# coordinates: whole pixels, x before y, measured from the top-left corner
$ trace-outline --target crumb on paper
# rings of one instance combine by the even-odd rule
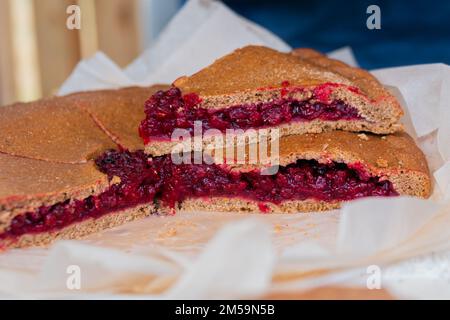
[[[277,233],[281,232],[284,229],[288,227],[287,223],[286,225],[278,224],[278,223],[274,225],[274,232]]]
[[[360,134],[358,134],[358,136],[361,140],[365,140],[365,141],[369,140],[368,136],[366,134],[362,133]]]
[[[385,168],[389,165],[388,164],[387,160],[380,158],[378,158],[376,162],[377,166],[381,168]]]
[[[163,239],[173,237],[176,235],[177,235],[177,229],[173,227],[167,229],[159,231],[158,233],[158,237],[159,239]]]
[[[277,223],[274,227],[274,231],[277,233],[278,233],[282,231],[282,225],[278,224]]]
[[[189,226],[196,227],[197,225],[197,224],[189,220],[183,219],[185,220],[170,221],[164,224],[164,227],[169,228],[175,225],[176,226]]]
[[[381,138],[382,140],[386,140],[386,136],[382,136]]]
[[[191,226],[195,227],[198,225],[190,220],[181,220],[176,222],[176,224],[179,226]]]

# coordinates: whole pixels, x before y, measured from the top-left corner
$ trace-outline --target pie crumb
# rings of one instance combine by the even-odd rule
[[[173,236],[177,235],[177,229],[173,227],[170,228],[166,230],[160,231],[158,234],[158,238],[164,238],[175,237]]]
[[[274,232],[276,233],[280,233],[284,229],[288,228],[288,224],[284,225],[278,223],[274,225]]]
[[[358,137],[361,139],[366,141],[369,140],[368,136],[366,134],[362,133],[357,135],[359,136]]]
[[[387,160],[380,158],[378,158],[376,162],[377,166],[381,168],[385,168],[388,167],[388,163]]]

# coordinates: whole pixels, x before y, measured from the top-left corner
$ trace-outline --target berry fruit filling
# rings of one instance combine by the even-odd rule
[[[157,198],[163,204],[173,208],[187,198],[232,197],[256,200],[263,208],[265,202],[280,203],[287,200],[300,200],[311,199],[327,201],[339,201],[371,196],[393,196],[398,195],[390,181],[370,176],[357,165],[350,167],[341,163],[323,164],[313,160],[299,160],[295,163],[281,167],[275,175],[262,175],[256,170],[245,172],[232,171],[222,166],[202,164],[174,164],[170,156],[149,158],[141,151],[134,152],[122,151],[108,151],[96,160],[97,167],[110,178],[119,177],[121,182],[113,184],[105,191],[97,195],[90,196],[82,200],[69,200],[50,206],[43,206],[34,211],[16,216],[6,231],[0,235],[0,239],[15,237],[25,234],[52,231],[89,218],[95,218],[141,204],[150,203]]]
[[[356,108],[352,107],[340,100],[335,100],[328,103],[323,102],[322,97],[318,96],[318,90],[310,99],[301,101],[290,98],[282,98],[269,102],[231,106],[223,109],[207,109],[198,106],[200,98],[194,94],[182,95],[178,88],[174,87],[168,90],[155,93],[145,104],[146,119],[141,122],[139,131],[146,144],[153,138],[166,139],[170,138],[173,131],[178,128],[187,130],[192,133],[194,126],[194,121],[202,121],[202,130],[217,129],[223,132],[227,129],[247,129],[274,126],[293,121],[310,121],[316,119],[336,121],[337,120],[348,120],[361,119]]]

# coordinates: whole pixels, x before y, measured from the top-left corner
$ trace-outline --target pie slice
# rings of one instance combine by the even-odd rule
[[[0,128],[6,133],[0,140],[0,176],[0,247],[21,247],[31,245],[45,245],[58,238],[75,238],[140,217],[148,216],[154,210],[152,188],[140,189],[141,185],[129,183],[124,187],[125,183],[140,173],[137,165],[122,171],[118,174],[109,176],[98,170],[95,160],[119,144],[121,150],[144,147],[138,135],[138,125],[143,113],[143,105],[148,96],[163,86],[144,88],[130,88],[76,93],[66,96],[42,100],[31,103],[11,105],[1,109]]]
[[[330,59],[311,49],[301,49],[288,53],[282,53],[265,47],[255,46],[247,46],[221,58],[208,67],[191,76],[178,78],[169,90],[157,92],[146,103],[145,109],[146,117],[140,125],[140,134],[144,141],[146,152],[153,155],[169,154],[175,142],[171,139],[175,129],[184,129],[193,134],[195,121],[201,121],[200,128],[210,137],[224,132],[228,129],[248,129],[275,128],[280,129],[281,136],[294,134],[315,133],[337,129],[352,131],[365,131],[380,134],[386,134],[403,130],[398,121],[403,113],[398,101],[374,77],[364,70],[353,68],[341,62]],[[215,129],[210,135],[205,132],[209,129]]]
[[[122,180],[117,176],[110,178],[99,170],[93,161],[81,164],[67,164],[23,158],[0,153],[0,249],[15,247],[23,247],[33,245],[46,245],[57,239],[69,239],[78,238],[93,232],[112,227],[137,218],[146,216],[152,213],[154,209],[152,196],[148,199],[143,196],[137,202],[134,193],[137,188],[128,183],[124,188],[125,179],[122,175]]]

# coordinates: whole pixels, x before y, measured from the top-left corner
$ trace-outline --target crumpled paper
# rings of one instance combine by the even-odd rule
[[[449,65],[432,64],[375,70],[374,74],[398,97],[406,112],[404,124],[425,153],[435,180],[433,195],[430,200],[401,197],[393,199],[370,198],[347,203],[342,209],[328,212],[285,215],[253,215],[194,212],[162,217],[154,216],[95,234],[83,240],[58,242],[49,249],[34,248],[8,251],[0,255],[0,296],[4,298],[129,298],[136,299],[187,298],[193,299],[258,297],[270,292],[307,289],[329,284],[366,286],[368,266],[378,266],[382,271],[381,284],[399,298],[448,298],[449,282],[441,281],[445,274],[440,268],[431,276],[423,276],[424,266],[442,266],[426,257],[450,250],[450,81]],[[221,3],[201,0],[190,0],[169,24],[157,41],[123,71],[103,53],[98,53],[91,58],[80,62],[61,88],[59,95],[77,91],[171,82],[179,76],[193,73],[222,55],[247,44],[261,44],[283,51],[290,50],[289,46],[266,30],[238,16]],[[349,47],[333,51],[330,56],[358,66]],[[439,290],[431,290],[439,282]]]

